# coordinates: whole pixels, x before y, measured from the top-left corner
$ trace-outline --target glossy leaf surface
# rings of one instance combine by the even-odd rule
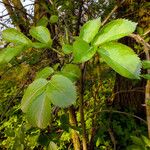
[[[75,86],[68,78],[61,75],[54,75],[49,82],[47,86],[47,94],[52,103],[57,106],[62,107],[67,107],[74,103],[76,99],[76,91]]]
[[[30,47],[32,44],[31,40],[24,35],[24,34],[17,30],[13,28],[9,28],[5,30],[2,32],[2,38],[8,42],[11,42],[17,44],[26,45]]]
[[[86,61],[87,61],[93,57],[96,52],[97,48],[95,47],[90,47],[88,43],[81,39],[78,39],[78,40],[74,42],[73,47],[74,61],[74,62],[78,63],[82,63]]]
[[[79,37],[81,38],[88,43],[90,43],[96,35],[98,32],[101,25],[101,23],[100,18],[92,20],[91,20],[85,23],[82,28],[81,28]]]
[[[141,67],[141,62],[139,58],[130,47],[127,46],[120,43],[115,42],[111,42],[103,45],[98,49],[98,52],[103,59],[105,60],[108,65],[118,73],[123,76],[128,78],[135,79],[139,79]]]
[[[52,43],[52,41],[49,30],[45,27],[41,26],[37,26],[39,27],[32,27],[29,32],[30,32],[31,36],[33,37],[42,43],[48,44],[46,45],[49,47],[51,47]]]
[[[110,41],[117,40],[121,38],[130,34],[135,31],[137,23],[129,21],[130,20],[122,19],[116,19],[118,20],[114,20],[104,26],[100,31],[96,37],[93,44],[97,46],[99,46],[99,45]]]

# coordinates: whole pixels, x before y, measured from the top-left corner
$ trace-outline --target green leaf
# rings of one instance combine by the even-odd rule
[[[41,94],[36,97],[35,98],[30,105],[28,105],[27,113],[26,113],[28,121],[30,121],[28,122],[32,124],[32,126],[33,126],[41,128],[45,128],[49,125],[51,117],[51,102],[49,98],[47,96],[45,92],[42,92]]]
[[[42,26],[46,27],[48,23],[48,18],[44,16],[38,21],[37,26]]]
[[[143,142],[141,138],[135,136],[131,136],[131,140],[132,140],[134,144],[138,145],[143,146],[144,143]]]
[[[65,54],[69,54],[73,52],[73,46],[68,44],[66,44],[62,46],[62,50]]]
[[[145,79],[150,80],[150,74],[142,74],[141,77],[143,77]]]
[[[150,140],[146,137],[142,135],[142,137],[141,135],[142,139],[146,145],[146,146],[150,147]]]
[[[73,82],[77,81],[80,77],[81,76],[81,72],[79,67],[76,65],[72,64],[68,64],[64,66],[61,72],[61,74],[65,76],[71,80]]]
[[[58,22],[58,16],[54,15],[53,14],[50,18],[50,23],[52,23],[53,24]]]
[[[144,69],[150,69],[150,61],[146,60],[142,61],[143,70]]]
[[[49,47],[51,47],[52,43],[52,41],[49,30],[45,27],[41,26],[37,26],[39,27],[32,27],[29,32],[30,32],[31,36],[33,37],[42,43],[48,44],[46,45]]]
[[[48,82],[46,79],[38,79],[34,81],[28,86],[28,87],[23,96],[21,103],[21,108],[23,112],[27,112],[28,108],[35,98],[37,98],[40,94],[41,96],[41,94],[46,88],[46,86]]]
[[[11,42],[17,44],[26,45],[30,47],[32,44],[31,40],[24,35],[24,34],[17,30],[13,28],[9,28],[5,30],[2,32],[2,38],[8,42]]]
[[[93,45],[99,46],[101,44],[111,41],[119,39],[130,34],[135,31],[137,23],[129,21],[130,20],[122,19],[116,19],[118,20],[114,20],[109,23],[102,28],[96,37],[94,41]]]
[[[26,47],[23,45],[18,45],[20,46],[8,47],[2,50],[2,52],[0,52],[0,64],[2,64],[10,62],[15,56],[19,55],[22,51],[26,50]]]
[[[77,39],[74,43],[73,46],[73,50],[74,62],[78,63],[82,63],[86,61],[87,61],[93,57],[96,52],[97,48],[98,47],[90,47],[88,43],[81,39]]]
[[[110,42],[101,46],[98,50],[98,52],[101,56],[111,68],[115,70],[116,72],[125,77],[133,79],[140,79],[139,75],[140,75],[141,66],[141,62],[139,58],[130,47],[127,46],[120,43],[114,42]]]
[[[98,32],[101,25],[101,19],[100,18],[96,18],[98,19],[91,20],[84,24],[80,31],[80,33],[79,37],[81,38],[88,43],[90,43],[94,38]]]
[[[37,42],[33,42],[32,45],[33,47],[39,49],[46,48],[50,45],[48,45],[44,43]]]
[[[45,67],[45,68],[41,70],[38,72],[37,73],[35,79],[42,78],[46,79],[47,78],[52,74],[54,73],[54,72],[53,68],[49,67]]]
[[[77,97],[76,92],[75,86],[68,78],[61,75],[54,75],[49,82],[49,84],[47,86],[47,94],[53,104],[60,107],[67,107],[74,103]]]
[[[52,141],[50,141],[49,145],[47,150],[58,150],[58,148],[56,144]]]

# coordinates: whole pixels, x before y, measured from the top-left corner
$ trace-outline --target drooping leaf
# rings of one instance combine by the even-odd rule
[[[105,60],[108,65],[118,73],[123,76],[128,78],[135,79],[139,79],[141,66],[141,62],[139,58],[130,47],[127,46],[120,43],[114,42],[110,42],[101,46],[98,50],[98,52],[103,59]]]
[[[57,106],[62,107],[67,107],[74,103],[76,99],[76,91],[75,86],[68,78],[61,75],[53,75],[47,86],[47,94],[52,103]]]
[[[58,22],[58,16],[56,15],[52,15],[50,18],[50,23],[52,23],[53,24]]]
[[[15,56],[19,55],[22,51],[26,50],[26,47],[24,45],[21,45],[17,46],[4,48],[2,52],[0,52],[0,64],[2,64],[10,62]]]
[[[146,60],[143,60],[145,61],[142,61],[142,65],[144,69],[150,69],[150,61]]]
[[[73,46],[68,44],[66,44],[62,46],[62,50],[65,54],[69,54],[73,52]]]
[[[81,72],[79,67],[76,65],[72,64],[68,64],[64,66],[61,72],[61,74],[65,76],[71,80],[73,82],[77,81],[80,77],[81,76]]]
[[[141,77],[143,77],[145,79],[150,80],[150,74],[142,74]]]
[[[39,27],[32,27],[29,32],[30,32],[31,36],[33,37],[42,43],[48,44],[46,45],[49,47],[51,47],[52,43],[52,41],[49,30],[45,27],[41,26],[37,26]]]
[[[27,113],[26,113],[29,123],[31,123],[33,126],[41,128],[45,128],[49,125],[51,117],[51,102],[49,98],[47,97],[46,92],[43,92],[35,98],[30,105],[28,105]]]
[[[30,47],[32,44],[31,40],[24,35],[24,34],[17,30],[13,28],[9,28],[5,30],[2,32],[2,38],[8,42],[11,42],[17,44],[26,45]]]
[[[95,19],[89,21],[84,24],[80,31],[80,33],[79,37],[81,38],[88,43],[90,43],[94,38],[98,32],[101,25],[101,19],[99,18]]]
[[[92,46],[90,47],[88,43],[81,39],[77,39],[74,43],[73,46],[73,50],[74,62],[78,63],[82,63],[86,61],[87,61],[93,57],[96,52],[97,48],[97,47]]]
[[[49,145],[47,150],[58,150],[58,148],[56,144],[52,141],[50,141]]]
[[[48,23],[48,18],[44,16],[38,21],[37,26],[42,26],[46,27]]]
[[[54,72],[53,68],[49,67],[45,67],[45,68],[41,70],[38,72],[37,73],[35,79],[42,78],[46,79],[47,78]]]
[[[93,44],[97,46],[104,43],[115,40],[119,39],[130,34],[135,31],[137,23],[129,21],[130,20],[122,19],[116,19],[118,20],[114,20],[109,23],[103,27],[97,35],[93,43]]]
[[[33,101],[35,99],[40,95],[42,94],[45,89],[48,81],[45,79],[38,79],[34,81],[29,85],[24,94],[21,102],[21,108],[23,112],[27,112],[28,109],[30,105]]]

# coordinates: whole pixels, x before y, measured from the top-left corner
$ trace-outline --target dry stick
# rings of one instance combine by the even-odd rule
[[[104,20],[102,23],[102,26],[106,23],[115,11],[126,1],[124,0],[118,5],[115,5],[115,7],[113,9]]]

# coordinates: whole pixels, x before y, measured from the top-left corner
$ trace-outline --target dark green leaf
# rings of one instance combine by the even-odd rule
[[[117,19],[112,21],[102,28],[96,37],[93,44],[97,46],[99,46],[99,45],[110,41],[119,39],[130,34],[135,31],[137,23],[129,21],[130,20],[122,19]]]
[[[23,112],[27,112],[28,109],[30,105],[33,101],[34,100],[40,95],[42,94],[45,89],[48,81],[45,79],[38,79],[36,80],[29,85],[23,96],[21,103],[21,108]]]
[[[32,27],[29,32],[30,32],[31,36],[33,37],[42,43],[48,44],[47,45],[47,47],[51,47],[52,43],[52,41],[49,30],[45,27],[41,26],[37,26],[39,27]]]
[[[49,67],[45,67],[45,68],[41,70],[38,72],[37,73],[35,79],[42,78],[46,79],[47,78],[52,74],[53,74],[54,71],[53,68]]]
[[[73,46],[73,50],[74,62],[78,63],[82,63],[86,61],[87,61],[93,57],[96,52],[97,48],[98,47],[90,47],[88,43],[81,39],[76,39],[78,40],[74,42]]]
[[[62,107],[67,107],[74,103],[77,97],[76,92],[75,85],[67,78],[61,75],[54,75],[49,82],[49,84],[47,86],[47,94],[52,103],[57,106]]]
[[[133,79],[139,79],[141,67],[141,62],[139,58],[130,47],[127,46],[120,43],[114,42],[110,42],[101,46],[98,50],[98,52],[101,56],[111,68],[115,70],[118,73],[125,77]]]
[[[61,72],[61,74],[65,76],[71,80],[73,82],[77,81],[80,77],[81,76],[81,72],[79,67],[76,65],[72,64],[68,64],[64,66]]]
[[[94,38],[98,32],[101,25],[101,23],[100,18],[92,20],[91,20],[85,23],[82,28],[81,28],[79,37],[81,38],[88,43],[90,43]]]
[[[32,44],[31,40],[24,35],[24,34],[17,30],[13,28],[9,28],[5,30],[2,32],[2,35],[3,39],[9,42],[11,42],[17,44],[25,45],[30,47]]]

